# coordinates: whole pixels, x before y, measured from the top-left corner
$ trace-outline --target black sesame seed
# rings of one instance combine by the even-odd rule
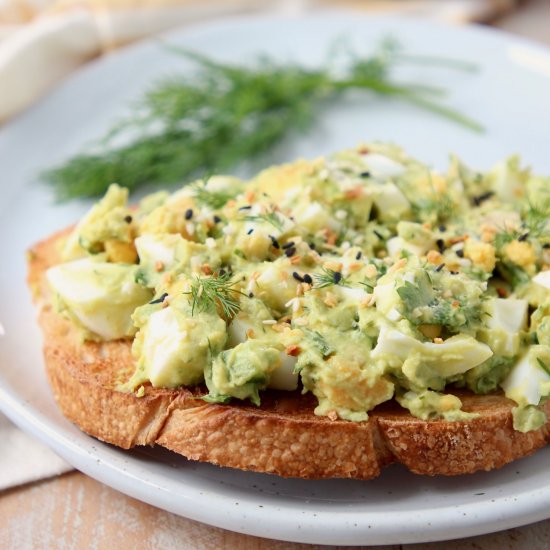
[[[439,272],[444,268],[445,264],[446,263],[441,263],[443,264],[438,265],[435,270],[437,272]]]
[[[220,269],[219,274],[219,276],[223,277],[224,275],[225,277],[226,271],[225,269],[224,269]]]
[[[158,304],[164,302],[165,299],[168,295],[168,293],[163,293],[159,298],[152,300],[154,301],[149,302],[149,304]]]
[[[308,243],[308,247],[309,246],[311,250],[315,250],[316,246],[315,243],[311,242],[312,243]]]
[[[543,249],[550,249],[550,243],[546,243],[544,244],[543,245]]]
[[[300,282],[304,282],[304,278],[297,273],[298,272],[293,272],[292,275],[294,279]]]
[[[253,298],[254,296],[253,292],[249,292],[248,296],[249,298]]]
[[[464,250],[462,249],[458,249],[460,250],[456,250],[456,252],[455,252],[458,257],[463,258],[464,256]]]
[[[128,215],[124,217],[124,221],[129,224],[130,223],[131,223],[133,218],[132,217],[131,215]]]
[[[439,252],[443,252],[445,249],[445,245],[443,239],[437,239],[436,242],[436,244],[439,250]]]
[[[473,198],[472,201],[475,206],[479,206],[485,201],[489,199],[494,195],[494,191],[489,191],[477,196]]]
[[[526,241],[529,235],[529,232],[527,232],[520,236],[519,236],[517,240],[521,242]]]
[[[293,247],[295,245],[294,241],[290,241],[282,245],[282,249],[285,249]]]
[[[312,284],[313,283],[313,279],[312,278],[309,274],[305,274],[303,277],[303,281],[308,284]]]
[[[296,252],[296,248],[292,247],[285,250],[285,255],[290,258],[290,257],[294,256]]]
[[[440,225],[438,228],[440,232],[442,232],[446,231],[446,226],[444,225]]]
[[[252,228],[247,231],[247,235],[251,235],[253,233],[254,229]]]
[[[380,240],[384,240],[384,238],[377,230],[373,230],[373,232]]]
[[[193,210],[191,209],[187,209],[184,216],[186,220],[190,220],[192,218],[193,214]]]
[[[214,223],[216,223],[216,224],[221,222],[222,221],[220,217],[216,215],[213,218]]]
[[[360,177],[367,178],[368,178],[372,175],[371,174],[369,171],[365,171],[360,173]]]
[[[334,283],[337,284],[341,281],[342,278],[342,274],[339,272],[334,272],[333,279]]]
[[[453,275],[458,275],[459,272],[455,271],[450,271],[450,274]]]
[[[248,210],[252,208],[252,206],[250,205],[245,205],[247,206],[243,206],[238,209],[238,210],[242,211],[243,210]]]
[[[360,260],[362,256],[362,251],[359,251],[356,255],[355,259],[358,260]]]
[[[271,241],[274,248],[278,249],[280,248],[280,244],[279,243],[275,237],[271,235],[269,235],[269,237]]]

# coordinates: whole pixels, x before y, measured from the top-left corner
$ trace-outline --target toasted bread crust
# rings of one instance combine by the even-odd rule
[[[127,380],[133,371],[130,342],[81,343],[73,325],[52,309],[43,275],[48,267],[59,262],[58,243],[67,230],[35,245],[30,252],[28,281],[39,310],[39,322],[43,332],[46,369],[55,398],[63,414],[87,433],[99,439],[124,448],[140,445],[160,445],[191,459],[247,470],[272,473],[287,477],[370,479],[379,475],[382,467],[393,462],[400,462],[414,473],[433,475],[455,475],[496,468],[532,453],[550,442],[550,422],[537,431],[522,433],[513,430],[511,410],[515,404],[501,395],[476,396],[468,393],[460,393],[464,410],[479,413],[479,417],[468,422],[424,421],[416,418],[393,402],[383,404],[370,413],[370,421],[357,423],[314,416],[315,399],[295,392],[264,392],[261,407],[238,402],[227,405],[207,404],[201,398],[203,388],[161,389],[146,386],[143,398],[121,391],[118,384]],[[543,406],[550,417],[550,401]]]

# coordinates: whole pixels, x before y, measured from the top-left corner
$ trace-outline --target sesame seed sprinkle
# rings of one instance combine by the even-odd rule
[[[285,255],[288,257],[293,257],[296,252],[296,248],[292,247],[293,248],[287,248],[285,251]]]
[[[273,235],[269,235],[269,237],[271,241],[274,248],[279,249],[280,249],[280,245],[278,241]]]

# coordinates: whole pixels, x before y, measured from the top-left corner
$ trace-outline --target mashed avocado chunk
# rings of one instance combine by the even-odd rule
[[[264,389],[310,392],[318,399],[315,414],[361,422],[375,406],[394,398],[413,415],[422,419],[469,420],[453,390],[465,387],[479,394],[501,391],[516,402],[513,425],[521,431],[536,429],[545,421],[540,406],[550,394],[550,180],[534,176],[513,157],[484,173],[473,170],[454,157],[446,174],[411,158],[394,145],[372,143],[311,161],[303,160],[265,170],[248,182],[224,175],[194,182],[171,194],[162,191],[142,200],[137,210],[127,208],[127,191],[115,185],[75,228],[64,247],[64,262],[47,273],[60,307],[82,330],[86,338],[106,340],[136,335],[132,346],[137,368],[126,389],[149,383],[157,387],[175,387],[207,383],[209,402],[247,399],[258,405]]]
[[[260,340],[248,340],[228,350],[221,352],[206,370],[205,377],[209,393],[207,400],[213,402],[225,402],[232,397],[243,399],[249,399],[256,405],[260,404],[259,390],[264,389],[268,386],[271,373],[279,367],[281,362],[280,351]]]
[[[128,190],[112,183],[105,195],[88,213],[78,224],[69,237],[65,244],[62,257],[66,260],[74,259],[89,254],[95,254],[106,251],[110,259],[117,262],[134,263],[136,259],[135,249],[133,245],[134,231],[133,217],[130,210],[127,206]]]

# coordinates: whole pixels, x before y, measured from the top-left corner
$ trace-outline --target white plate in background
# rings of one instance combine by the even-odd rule
[[[80,217],[89,202],[54,205],[51,190],[35,181],[38,171],[77,151],[88,140],[99,135],[149,83],[154,76],[193,70],[191,64],[167,52],[156,42],[145,42],[90,64],[30,111],[0,130],[0,318],[6,334],[0,340],[0,408],[19,426],[38,437],[78,469],[127,494],[177,514],[231,530],[271,538],[324,544],[389,544],[457,538],[512,527],[550,517],[550,447],[495,472],[452,478],[416,477],[398,466],[388,467],[378,479],[367,482],[347,480],[311,481],[282,479],[274,476],[236,471],[188,461],[165,450],[141,449],[125,452],[84,435],[61,416],[54,403],[44,375],[40,346],[41,340],[25,285],[24,251],[30,244]],[[478,135],[421,110],[399,102],[356,94],[326,110],[310,133],[289,139],[268,158],[274,163],[302,156],[311,157],[371,140],[389,140],[401,144],[412,154],[443,169],[450,150],[480,170],[516,151],[540,173],[550,174],[549,136],[550,56],[548,50],[504,34],[476,27],[447,27],[419,20],[377,17],[332,12],[293,18],[261,17],[228,19],[169,34],[167,40],[227,61],[244,62],[265,51],[280,59],[315,64],[323,62],[334,39],[344,36],[361,51],[369,52],[379,39],[391,33],[411,52],[442,55],[478,62],[481,70],[476,74],[418,67],[402,72],[403,78],[442,86],[450,90],[449,104],[487,126],[485,135]]]

